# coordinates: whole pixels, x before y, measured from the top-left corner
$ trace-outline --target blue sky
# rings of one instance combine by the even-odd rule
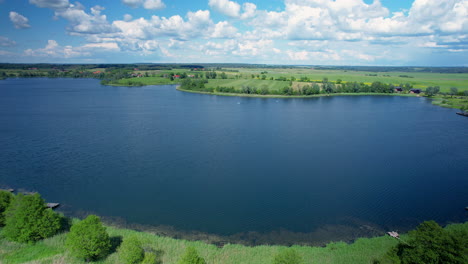
[[[145,62],[162,63],[166,62],[189,63],[193,62],[290,64],[305,65],[359,65],[468,66],[468,0],[416,0],[412,1],[390,0],[204,0],[84,0],[75,2],[67,0],[0,0],[0,62],[98,63],[126,63]]]

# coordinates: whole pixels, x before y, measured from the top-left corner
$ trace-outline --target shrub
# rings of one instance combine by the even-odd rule
[[[5,227],[3,231],[6,238],[10,240],[24,243],[29,242],[34,242],[51,236],[57,233],[61,227],[61,216],[46,207],[44,200],[40,196],[39,194],[28,195],[18,194],[12,202],[5,212]]]
[[[13,196],[10,192],[6,191],[0,190],[0,227],[5,225],[5,212],[8,207],[12,201],[13,200]]]
[[[405,243],[401,243],[394,248],[389,253],[390,257],[399,259],[403,264],[408,263],[441,263],[467,263],[468,259],[468,249],[466,246],[468,243],[468,232],[462,229],[458,230],[447,230],[442,228],[435,221],[426,221],[419,225],[416,230],[409,232],[409,240]]]
[[[179,260],[178,264],[206,264],[205,260],[201,257],[198,254],[198,253],[194,247],[188,247],[185,252],[181,259]]]
[[[70,232],[67,236],[66,242],[66,246],[72,254],[77,257],[88,261],[97,259],[103,257],[108,253],[111,246],[110,239],[99,217],[90,214],[87,218],[72,226]]]
[[[144,258],[144,251],[142,247],[141,242],[135,237],[131,237],[124,239],[118,251],[119,251],[119,257],[123,263],[130,264],[136,264],[141,262]]]
[[[287,249],[278,253],[275,257],[273,261],[273,264],[299,264],[303,263],[303,260],[301,256],[293,249]]]

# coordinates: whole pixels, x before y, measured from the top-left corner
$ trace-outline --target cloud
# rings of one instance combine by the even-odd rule
[[[29,0],[30,3],[42,8],[46,8],[57,9],[67,8],[70,4],[68,0]]]
[[[468,0],[414,0],[410,9],[392,13],[378,0],[368,4],[363,0],[284,0],[284,7],[273,10],[260,10],[254,3],[232,0],[208,0],[208,4],[212,11],[225,15],[225,21],[221,20],[213,21],[208,10],[193,10],[183,14],[169,16],[133,17],[128,14],[117,20],[108,20],[103,7],[95,6],[89,9],[77,2],[70,3],[69,0],[29,0],[35,6],[51,8],[57,18],[62,18],[68,21],[67,32],[71,35],[83,37],[88,43],[80,47],[72,47],[71,52],[86,54],[98,51],[119,51],[147,56],[151,54],[165,56],[172,59],[196,60],[241,61],[268,63],[284,62],[289,63],[334,64],[362,64],[406,62],[413,62],[425,56],[433,57],[432,53],[464,55],[468,48]],[[161,0],[122,0],[123,4],[136,8],[159,9],[165,6]],[[40,54],[45,53],[45,48],[31,51]],[[58,46],[63,50],[67,47]]]
[[[63,46],[59,45],[57,41],[53,40],[49,40],[44,48],[34,49],[28,49],[23,52],[23,55],[29,57],[46,57],[58,59],[65,59],[85,57],[89,57],[98,52],[114,52],[121,51],[117,43],[110,42],[106,43],[88,43],[84,45],[76,47],[69,45]]]
[[[119,33],[113,36],[118,39],[130,39],[147,40],[151,39],[169,37],[187,40],[193,38],[205,37],[210,35],[214,28],[214,24],[210,17],[209,11],[199,10],[195,12],[188,12],[186,21],[179,15],[172,16],[168,18],[165,17],[153,16],[149,19],[141,18],[129,21],[118,20],[113,22],[113,26],[119,30]]]
[[[226,21],[223,21],[216,24],[212,35],[210,36],[213,38],[233,38],[235,37],[237,32],[237,28],[236,28]]]
[[[0,36],[0,46],[3,47],[11,47],[16,45],[16,42],[14,41],[9,39],[9,38],[2,36]]]
[[[129,6],[133,8],[136,8],[142,6],[146,9],[156,10],[165,8],[165,4],[161,1],[163,0],[122,0],[122,3]]]
[[[209,6],[215,10],[216,11],[230,17],[236,18],[240,16],[240,12],[241,6],[236,2],[231,1],[227,0],[209,0]]]
[[[101,11],[105,9],[100,6],[95,6],[91,8],[91,14],[85,13],[85,7],[78,3],[75,5],[71,4],[68,8],[64,9],[60,9],[55,12],[56,17],[61,17],[69,21],[71,23],[67,28],[68,32],[73,35],[94,34],[112,33],[118,31],[107,20],[106,15],[101,15]]]
[[[30,27],[28,18],[27,18],[16,12],[12,11],[9,13],[9,17],[15,28],[19,29],[23,29],[28,28]]]
[[[165,4],[160,0],[146,0],[143,5],[145,9],[153,9],[151,10],[161,9],[165,8]]]
[[[99,50],[104,51],[120,51],[120,49],[117,43],[113,42],[108,42],[106,43],[89,43],[84,45],[80,47],[80,50],[84,50],[95,51]]]
[[[246,19],[253,18],[256,14],[256,8],[257,8],[255,4],[251,3],[244,3],[242,8],[244,12],[241,16],[241,19]]]
[[[61,46],[54,40],[48,40],[47,45],[43,48],[32,50],[34,49],[28,49],[24,51],[24,55],[34,57],[42,57],[63,58],[68,58],[85,56],[89,56],[92,54],[88,52],[82,52],[75,48],[71,46]]]

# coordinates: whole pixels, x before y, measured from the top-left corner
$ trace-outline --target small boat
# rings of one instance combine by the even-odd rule
[[[466,112],[456,112],[457,115],[465,116],[468,117],[468,113]]]

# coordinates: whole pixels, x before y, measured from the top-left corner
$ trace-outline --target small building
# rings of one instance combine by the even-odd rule
[[[176,79],[180,78],[180,75],[175,75],[172,77]]]
[[[410,91],[409,92],[413,94],[419,94],[423,91],[420,89],[410,89]]]
[[[396,86],[395,88],[394,86],[394,91],[397,92],[402,92],[403,91],[402,87]]]

